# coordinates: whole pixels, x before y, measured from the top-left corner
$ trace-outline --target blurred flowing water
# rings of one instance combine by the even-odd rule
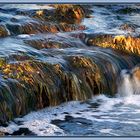
[[[74,82],[69,83],[73,89],[70,94],[77,93],[69,97],[64,98],[64,103],[57,105],[61,99],[55,94],[49,95],[49,105],[54,101],[51,106],[47,107],[46,102],[43,105],[44,109],[37,111],[26,111],[31,112],[23,117],[17,116],[14,120],[9,122],[6,126],[1,126],[0,131],[5,132],[5,135],[50,136],[140,136],[140,86],[139,79],[133,73],[140,61],[140,57],[135,55],[116,51],[110,48],[106,49],[100,48],[96,46],[89,46],[85,44],[84,34],[100,34],[123,35],[130,35],[135,37],[140,35],[140,5],[93,5],[92,8],[93,11],[90,18],[85,18],[78,24],[65,24],[51,19],[41,19],[35,16],[36,10],[47,10],[48,15],[55,8],[48,5],[39,5],[33,4],[29,5],[25,4],[0,4],[0,27],[4,32],[3,36],[0,39],[0,57],[10,64],[17,64],[26,61],[34,61],[40,63],[46,63],[51,65],[55,65],[59,64],[62,68],[64,73],[72,76],[70,77]],[[95,71],[95,81],[87,76],[85,84],[89,84],[88,89],[82,90],[82,73],[81,69],[73,64],[76,58],[77,63],[83,65],[84,70]],[[13,78],[6,80],[1,79],[1,87]],[[98,84],[98,77],[96,80],[96,75],[98,71],[101,76],[101,80]],[[90,69],[88,66],[95,64],[95,66]],[[125,30],[126,23],[129,27]],[[59,75],[54,75],[54,80]],[[49,71],[53,74],[53,69]],[[68,92],[69,88],[63,93]],[[1,78],[4,75],[0,73]]]

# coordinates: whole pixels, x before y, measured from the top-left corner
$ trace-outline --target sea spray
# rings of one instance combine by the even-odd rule
[[[119,80],[118,81],[118,96],[129,96],[133,95],[134,91],[133,92],[133,87],[132,80],[130,76],[130,72],[127,70],[122,70],[120,76]]]
[[[132,70],[123,70],[121,71],[120,76],[118,82],[118,94],[116,95],[121,96],[131,96],[135,94],[139,94],[140,92],[140,76],[139,78],[140,74],[140,68],[139,66],[135,66]]]

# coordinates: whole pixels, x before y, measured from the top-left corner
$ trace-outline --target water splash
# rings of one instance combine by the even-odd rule
[[[121,96],[131,96],[135,94],[140,94],[140,76],[139,78],[140,74],[140,67],[138,66],[135,67],[131,70],[122,70],[120,76],[119,80],[118,81],[118,95]]]

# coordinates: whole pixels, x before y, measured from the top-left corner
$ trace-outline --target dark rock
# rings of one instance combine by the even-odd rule
[[[0,25],[0,37],[5,37],[9,35],[8,29],[4,26],[2,25]]]
[[[16,131],[11,134],[13,136],[22,136],[20,135],[24,136],[22,135],[29,136],[33,136],[37,135],[32,132],[27,128],[20,128],[20,129]]]

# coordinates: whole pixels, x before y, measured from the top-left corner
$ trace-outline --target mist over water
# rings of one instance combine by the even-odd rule
[[[35,16],[36,10],[48,9],[48,13],[55,8],[47,5],[10,5],[0,4],[0,27],[5,31],[0,40],[0,55],[2,63],[7,64],[2,67],[0,76],[2,77],[0,82],[2,94],[2,99],[5,99],[7,104],[9,103],[21,106],[21,108],[11,107],[8,113],[1,119],[6,120],[7,114],[14,110],[15,119],[5,124],[0,126],[0,131],[5,133],[5,135],[47,136],[140,136],[140,65],[139,67],[140,59],[138,55],[126,53],[109,48],[102,48],[95,46],[90,46],[86,42],[90,36],[94,36],[103,34],[112,35],[130,35],[134,37],[139,37],[140,31],[140,5],[93,5],[92,8],[93,11],[90,18],[84,18],[80,23],[68,24],[59,20],[54,22],[51,18],[41,18]],[[17,89],[10,88],[12,84],[17,86]],[[38,98],[34,98],[37,93],[42,94]],[[35,99],[39,102],[35,108]],[[32,102],[27,102],[28,97]],[[27,72],[24,76],[23,70]],[[26,82],[31,83],[29,86]]]

